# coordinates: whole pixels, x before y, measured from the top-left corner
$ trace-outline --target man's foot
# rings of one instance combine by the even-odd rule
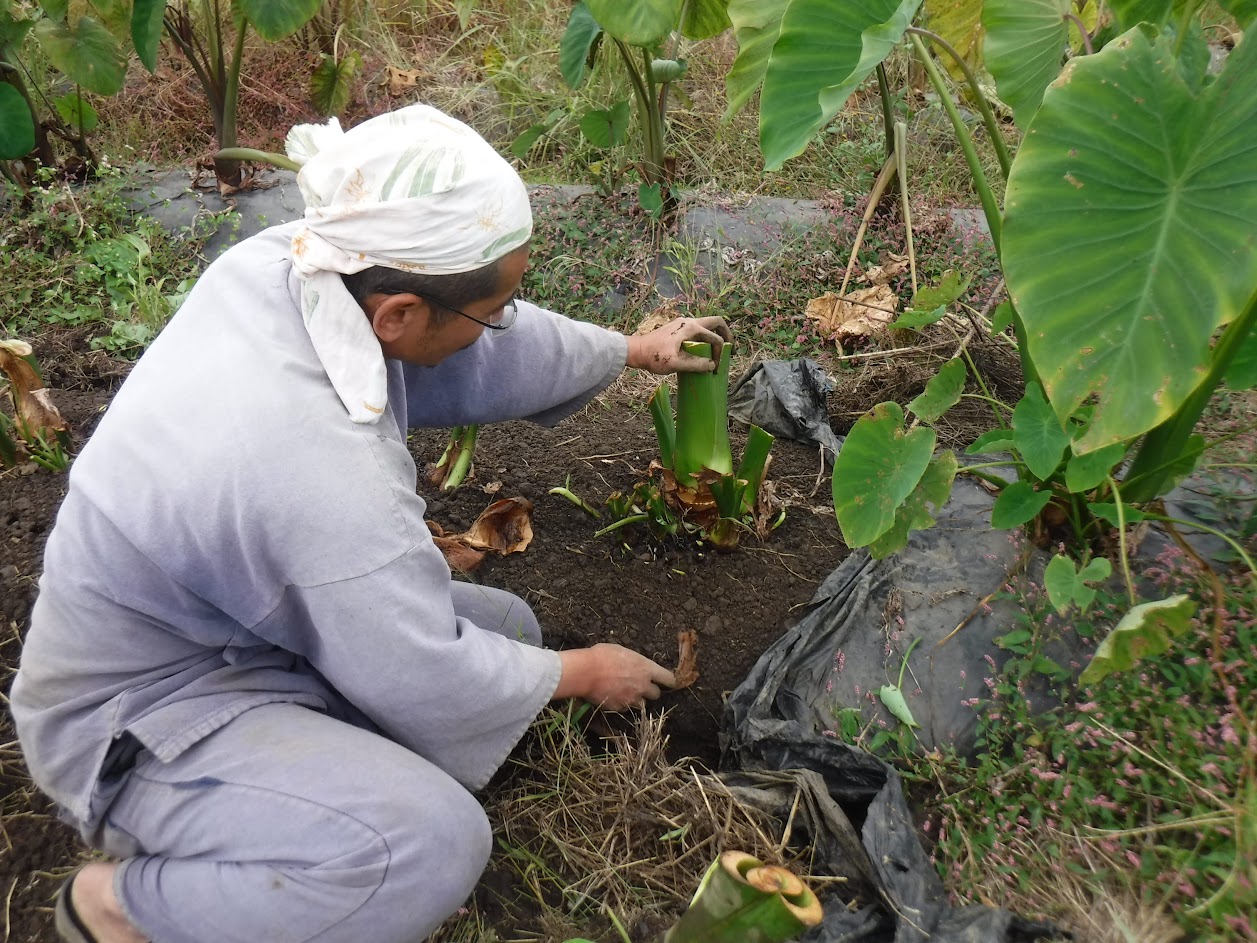
[[[131,924],[123,912],[114,890],[114,877],[118,867],[118,863],[92,862],[81,868],[63,888],[56,915],[58,933],[66,943],[147,943],[147,938]]]

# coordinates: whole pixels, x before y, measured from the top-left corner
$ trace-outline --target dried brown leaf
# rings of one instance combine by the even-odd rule
[[[893,253],[888,253],[887,259],[883,264],[872,267],[865,272],[865,278],[872,286],[887,286],[892,279],[901,275],[909,270],[909,259],[907,255],[901,255]]]
[[[533,534],[531,524],[532,502],[520,496],[492,502],[481,514],[466,533],[461,536],[469,546],[477,549],[492,550],[503,555],[524,551],[531,541]]]
[[[486,551],[472,548],[465,543],[461,534],[456,536],[434,536],[434,543],[443,554],[449,567],[453,570],[464,573],[471,573],[480,565],[486,555]]]
[[[687,629],[677,632],[678,646],[678,664],[674,672],[676,683],[672,690],[679,690],[692,686],[699,678],[699,673],[697,669],[697,632]]]
[[[401,95],[407,90],[417,85],[423,71],[417,69],[407,70],[398,69],[392,66],[387,66],[385,79],[389,94],[395,96]]]
[[[51,396],[32,365],[24,358],[30,355],[31,347],[23,341],[2,341],[0,345],[0,368],[8,377],[19,429],[22,434],[54,435],[68,430],[64,420],[51,400]]]
[[[886,285],[875,285],[867,288],[858,289],[841,296],[829,292],[808,302],[805,313],[808,318],[817,322],[822,332],[834,336],[839,343],[861,340],[880,332],[896,319],[900,298]]]
[[[531,541],[533,535],[531,524],[532,503],[525,498],[517,497],[496,501],[487,507],[468,530],[459,534],[447,534],[440,524],[430,520],[425,522],[433,535],[433,543],[441,550],[450,568],[468,574],[479,566],[487,552],[491,551],[504,555],[525,550]]]

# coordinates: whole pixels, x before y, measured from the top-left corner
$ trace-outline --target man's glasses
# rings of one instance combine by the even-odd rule
[[[491,330],[504,331],[511,327],[518,317],[517,299],[513,296],[499,309],[486,320],[469,314],[451,306],[431,296],[413,291],[407,291],[406,293],[413,294],[426,300],[432,304],[475,322]]]

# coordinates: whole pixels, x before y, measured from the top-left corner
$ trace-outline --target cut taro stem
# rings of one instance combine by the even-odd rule
[[[823,915],[822,906],[803,880],[785,868],[767,865],[750,855],[737,851],[727,851],[708,869],[688,910],[664,938],[664,943],[733,943],[752,939],[769,943],[794,939],[820,923]]]

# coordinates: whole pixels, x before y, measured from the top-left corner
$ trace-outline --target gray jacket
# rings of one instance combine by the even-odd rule
[[[509,332],[490,333],[433,369],[388,362],[389,408],[375,426],[352,424],[320,365],[301,320],[297,278],[287,257],[292,225],[245,240],[208,268],[179,312],[135,367],[72,468],[67,495],[47,544],[40,591],[11,700],[20,740],[34,778],[85,834],[93,830],[117,785],[99,778],[109,748],[128,733],[160,759],[167,761],[252,706],[284,700],[327,710],[346,702],[395,739],[474,789],[483,785],[551,696],[559,680],[559,656],[478,628],[452,614],[447,565],[429,536],[405,433],[408,428],[525,418],[550,425],[584,405],[622,371],[628,349],[623,336],[521,303],[519,319]]]

